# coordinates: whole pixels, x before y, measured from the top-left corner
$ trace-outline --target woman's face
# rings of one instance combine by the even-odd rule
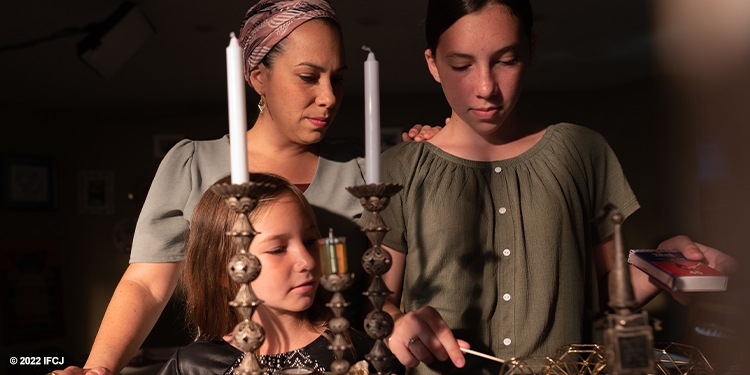
[[[321,273],[318,259],[317,240],[320,236],[317,228],[299,201],[290,192],[281,196],[274,202],[264,208],[255,221],[254,227],[258,233],[250,244],[250,253],[258,257],[262,267],[259,275],[252,283],[253,290],[260,299],[264,301],[264,306],[280,313],[290,312],[295,313],[302,312],[311,306],[315,297]]]
[[[285,38],[283,51],[274,60],[271,69],[261,64],[255,74],[251,73],[253,87],[265,98],[266,108],[261,116],[267,116],[272,121],[280,136],[297,144],[309,145],[320,141],[333,120],[339,108],[343,95],[344,74],[346,70],[344,52],[339,32],[336,28],[320,20],[311,20],[301,25]]]
[[[478,11],[462,17],[452,25],[441,35],[434,56],[429,49],[424,52],[430,70],[434,78],[441,83],[446,98],[456,115],[479,133],[486,134],[494,132],[507,117],[514,107],[520,95],[522,79],[533,55],[533,44],[522,30],[520,21],[503,5],[491,4]]]

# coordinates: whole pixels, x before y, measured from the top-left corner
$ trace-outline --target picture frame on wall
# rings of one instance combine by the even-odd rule
[[[2,179],[0,186],[1,194],[0,204],[3,209],[16,210],[30,210],[53,211],[58,209],[57,161],[54,157],[34,156],[1,155],[0,175]]]
[[[98,170],[89,170],[85,171],[79,171],[78,176],[78,213],[85,215],[110,215],[115,213],[114,176],[114,171]]]

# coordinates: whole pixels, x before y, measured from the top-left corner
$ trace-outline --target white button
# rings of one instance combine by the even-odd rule
[[[503,340],[503,344],[507,346],[509,346],[511,344],[511,340],[510,338],[506,338]]]
[[[511,299],[511,295],[507,293],[503,295],[503,299],[506,301],[509,301]]]
[[[499,213],[501,214],[505,214],[507,211],[508,210],[504,207],[502,207],[499,209]]]
[[[511,252],[510,251],[509,249],[504,249],[502,253],[503,253],[503,255],[507,257],[508,256],[509,256]]]
[[[495,167],[494,170],[496,173],[500,173],[502,170],[502,168],[500,167]]]

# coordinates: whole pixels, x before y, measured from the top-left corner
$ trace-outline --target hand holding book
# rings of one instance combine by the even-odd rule
[[[671,291],[693,292],[724,291],[727,285],[727,276],[723,273],[712,268],[700,261],[694,261],[687,258],[678,250],[666,249],[642,249],[640,250],[631,250],[628,258],[629,262],[661,283]]]
[[[659,246],[660,249],[678,249],[684,257],[692,261],[701,262],[718,271],[728,275],[737,270],[739,266],[736,260],[730,256],[714,248],[692,241],[689,237],[680,235],[673,237],[662,242]],[[686,305],[690,303],[692,293],[675,292],[665,288],[670,292],[675,299],[681,303]],[[655,284],[661,284],[657,282],[652,282],[652,288],[655,288],[653,293],[658,293],[659,287]],[[650,294],[652,292],[645,292]]]

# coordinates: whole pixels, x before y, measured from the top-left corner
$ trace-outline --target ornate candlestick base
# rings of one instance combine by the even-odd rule
[[[600,220],[608,216],[614,225],[614,251],[612,263],[612,269],[609,274],[609,305],[614,311],[606,316],[606,326],[604,334],[605,356],[607,360],[607,371],[613,375],[639,375],[654,371],[654,361],[652,353],[653,343],[653,331],[646,312],[632,312],[636,305],[627,260],[627,254],[624,248],[621,230],[621,226],[624,219],[618,208],[609,203],[599,215]]]
[[[330,302],[325,305],[333,311],[335,317],[329,321],[329,327],[335,335],[333,342],[329,347],[333,352],[336,358],[331,365],[331,372],[336,375],[341,375],[346,374],[349,370],[350,364],[347,360],[343,359],[346,351],[351,349],[352,345],[346,339],[344,335],[348,331],[350,324],[346,318],[342,317],[345,307],[349,305],[345,300],[340,292],[349,288],[353,282],[354,274],[349,274],[333,274],[322,276],[320,282],[324,289],[334,293]]]
[[[387,297],[392,293],[383,282],[381,275],[387,272],[393,263],[389,252],[381,248],[382,240],[389,229],[378,215],[388,205],[390,198],[401,190],[403,186],[399,184],[389,184],[381,183],[346,187],[347,191],[359,199],[363,208],[372,214],[370,220],[363,229],[372,244],[371,248],[367,250],[363,256],[362,265],[366,272],[375,277],[366,294],[376,309],[367,315],[365,319],[365,329],[368,335],[376,340],[371,352],[364,357],[373,365],[379,375],[389,373],[394,356],[385,344],[383,340],[391,334],[394,324],[393,320],[390,315],[383,311],[382,307]]]
[[[211,190],[218,195],[224,198],[228,206],[239,215],[231,231],[227,232],[227,236],[231,237],[237,250],[237,254],[230,259],[228,266],[228,274],[232,280],[240,284],[240,288],[235,299],[229,303],[240,315],[243,319],[235,328],[233,332],[233,343],[245,353],[244,358],[238,367],[234,371],[234,375],[260,375],[264,373],[254,353],[263,343],[265,339],[265,332],[261,325],[251,320],[256,308],[264,302],[257,298],[251,287],[250,283],[257,278],[261,270],[261,265],[258,258],[248,252],[249,246],[254,237],[257,233],[252,226],[247,214],[254,209],[257,204],[258,198],[267,192],[276,188],[274,184],[251,182],[238,185],[224,183],[212,185]]]

